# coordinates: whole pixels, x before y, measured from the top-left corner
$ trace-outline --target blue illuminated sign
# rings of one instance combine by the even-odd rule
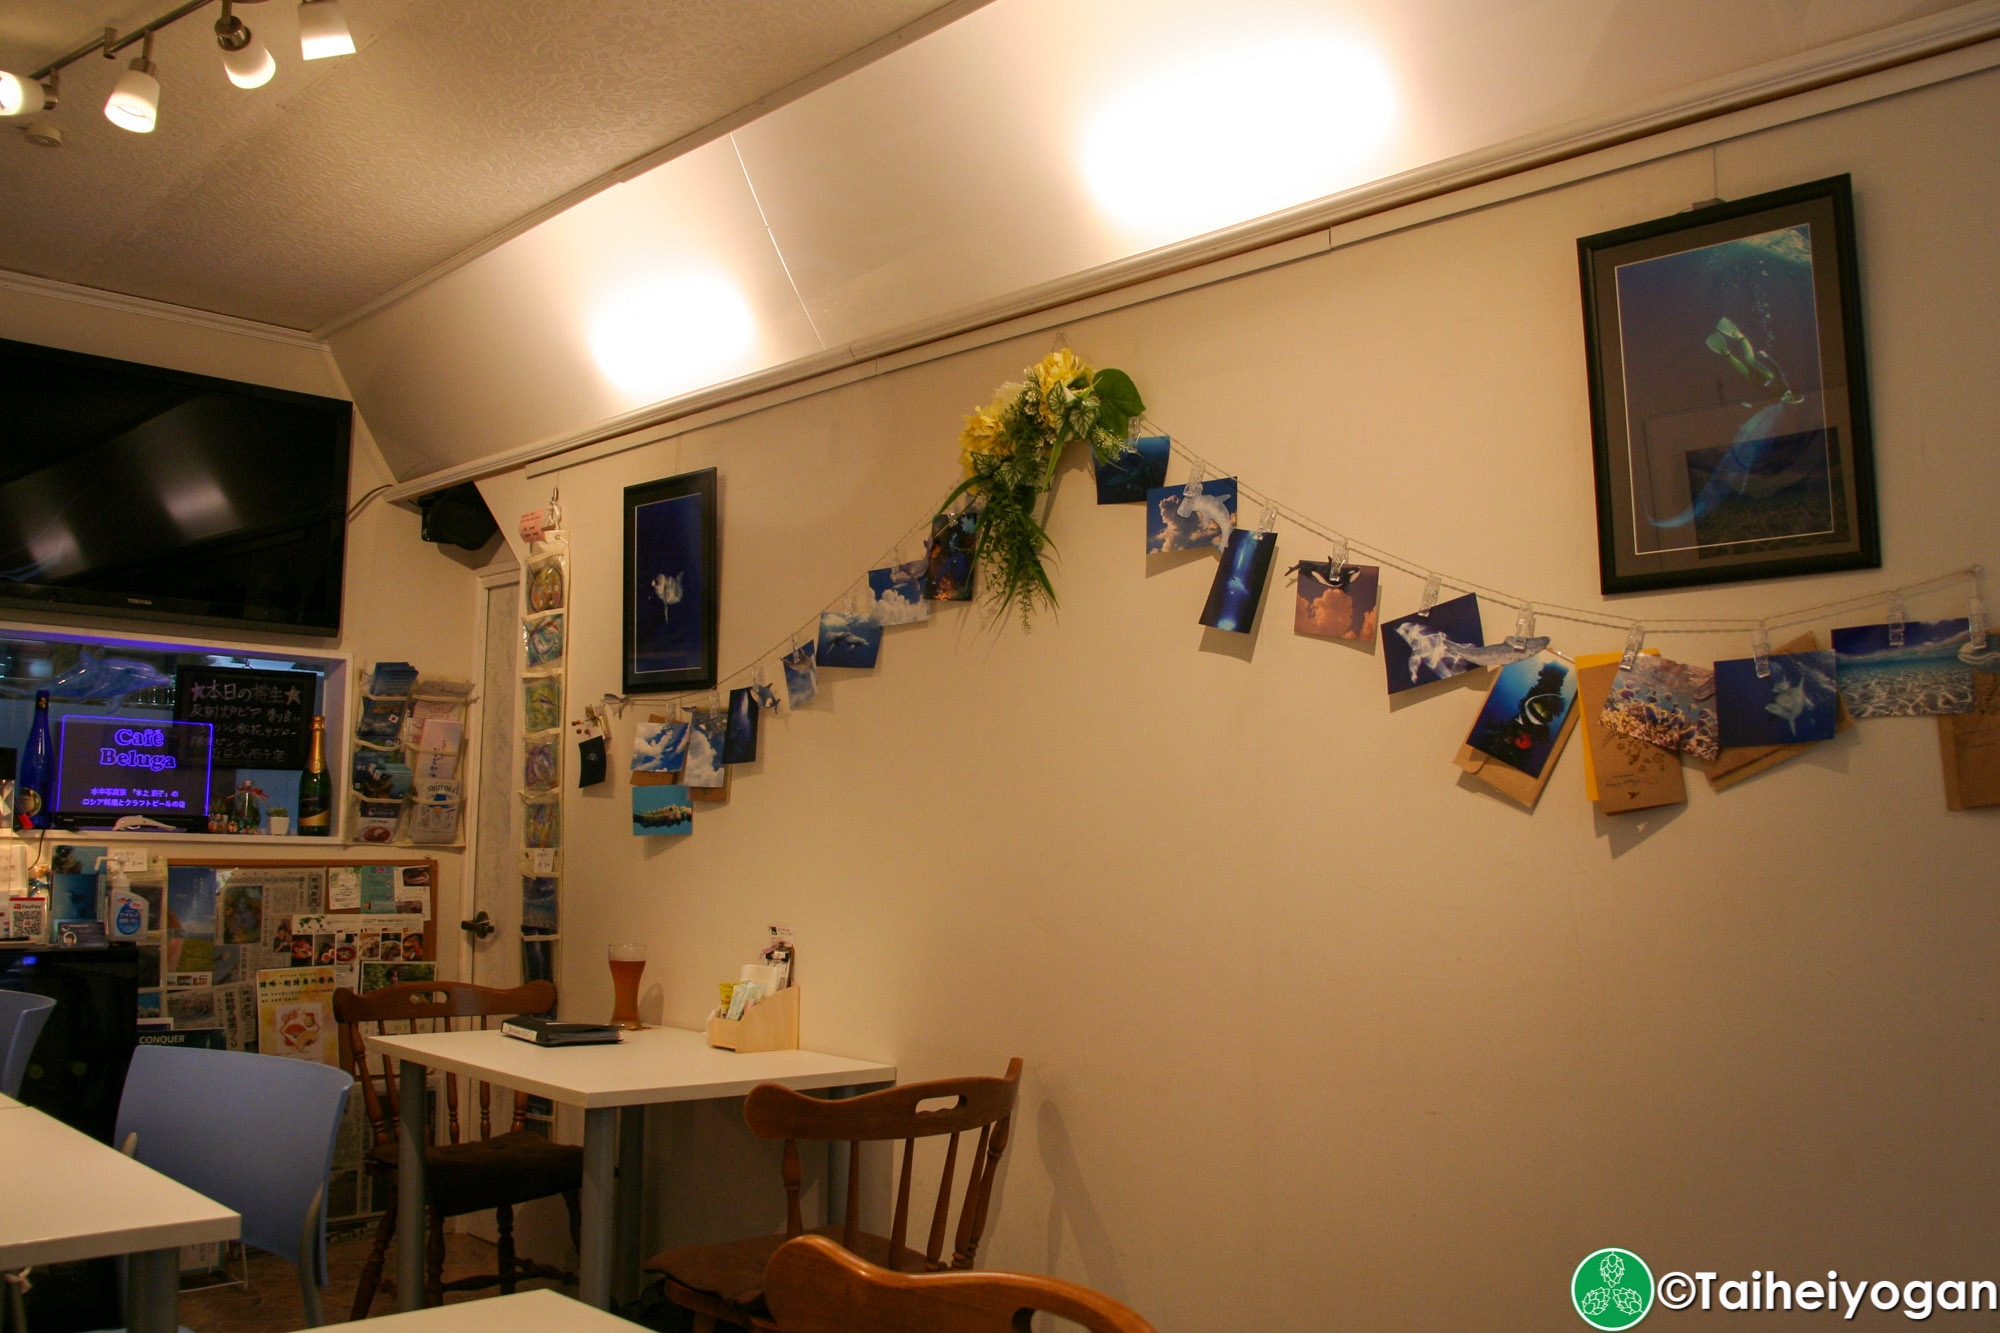
[[[206,723],[78,716],[67,716],[61,722],[54,810],[55,814],[114,818],[127,814],[148,814],[157,817],[205,817],[208,813],[214,726]]]

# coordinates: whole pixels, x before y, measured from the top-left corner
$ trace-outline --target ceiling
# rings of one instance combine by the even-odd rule
[[[206,9],[164,31],[153,55],[164,87],[158,131],[118,131],[98,112],[118,66],[93,54],[65,72],[54,151],[0,129],[0,279],[9,271],[304,331],[328,344],[367,427],[399,480],[453,477],[681,411],[798,368],[850,365],[1123,272],[1164,272],[1182,256],[1327,213],[1480,162],[1589,142],[2000,35],[2000,0],[1232,0],[485,0],[345,0],[358,54],[301,62],[293,0],[237,1],[279,60],[274,83],[245,93],[223,78]],[[126,28],[161,14],[172,0],[7,0],[0,4],[0,67],[26,73],[108,24]]]
[[[795,95],[976,5],[903,0],[341,0],[359,50],[351,57],[304,62],[299,56],[296,6],[288,0],[239,3],[237,13],[277,56],[278,75],[262,89],[241,91],[225,79],[214,37],[212,5],[162,30],[152,56],[163,87],[158,128],[145,136],[116,129],[99,110],[136,46],[113,61],[93,53],[63,71],[59,109],[32,118],[61,127],[63,147],[40,149],[13,132],[0,139],[0,269],[302,330],[316,329],[483,243],[577,191],[670,145],[709,138],[760,106]],[[126,32],[172,9],[176,0],[9,0],[0,6],[0,68],[26,75],[112,26]]]

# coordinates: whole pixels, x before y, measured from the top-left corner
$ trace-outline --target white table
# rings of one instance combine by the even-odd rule
[[[11,1097],[4,1094],[0,1094],[0,1109],[19,1109],[23,1107],[23,1104]]]
[[[708,1047],[705,1033],[671,1028],[646,1028],[613,1045],[546,1048],[489,1030],[370,1038],[370,1048],[400,1061],[400,1104],[397,1267],[399,1309],[416,1310],[422,1301],[424,1095],[425,1069],[436,1069],[490,1082],[583,1109],[585,1124],[578,1295],[600,1310],[636,1294],[639,1264],[639,1220],[645,1107],[652,1104],[742,1096],[760,1083],[777,1083],[801,1091],[854,1088],[894,1082],[895,1066],[799,1050],[740,1053]]]
[[[0,1114],[0,1162],[5,1162],[5,1207],[0,1209],[0,1271],[103,1256],[129,1255],[126,1310],[127,1326],[136,1333],[172,1333],[176,1329],[180,1246],[239,1238],[239,1214],[39,1111],[17,1105]]]
[[[627,1333],[643,1327],[550,1290],[540,1289],[508,1295],[462,1302],[415,1311],[378,1316],[362,1321],[329,1326],[378,1333]]]

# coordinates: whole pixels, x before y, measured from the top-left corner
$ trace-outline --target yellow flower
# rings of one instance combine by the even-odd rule
[[[1019,395],[1021,385],[1005,385],[996,395],[990,404],[967,416],[961,434],[961,463],[966,474],[971,475],[975,471],[974,459],[976,455],[1006,455],[1012,452],[1012,443],[1007,434],[1004,417]]]
[[[1034,367],[1031,372],[1044,399],[1049,398],[1058,386],[1080,388],[1088,384],[1094,374],[1093,370],[1066,347],[1050,354]]]

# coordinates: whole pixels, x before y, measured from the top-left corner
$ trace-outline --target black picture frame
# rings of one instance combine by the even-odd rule
[[[717,680],[719,610],[718,471],[712,468],[624,488],[623,691],[628,694],[712,689]]]
[[[1592,419],[1601,588],[1610,594],[1881,566],[1850,176],[1841,175],[1581,238],[1578,242]]]

